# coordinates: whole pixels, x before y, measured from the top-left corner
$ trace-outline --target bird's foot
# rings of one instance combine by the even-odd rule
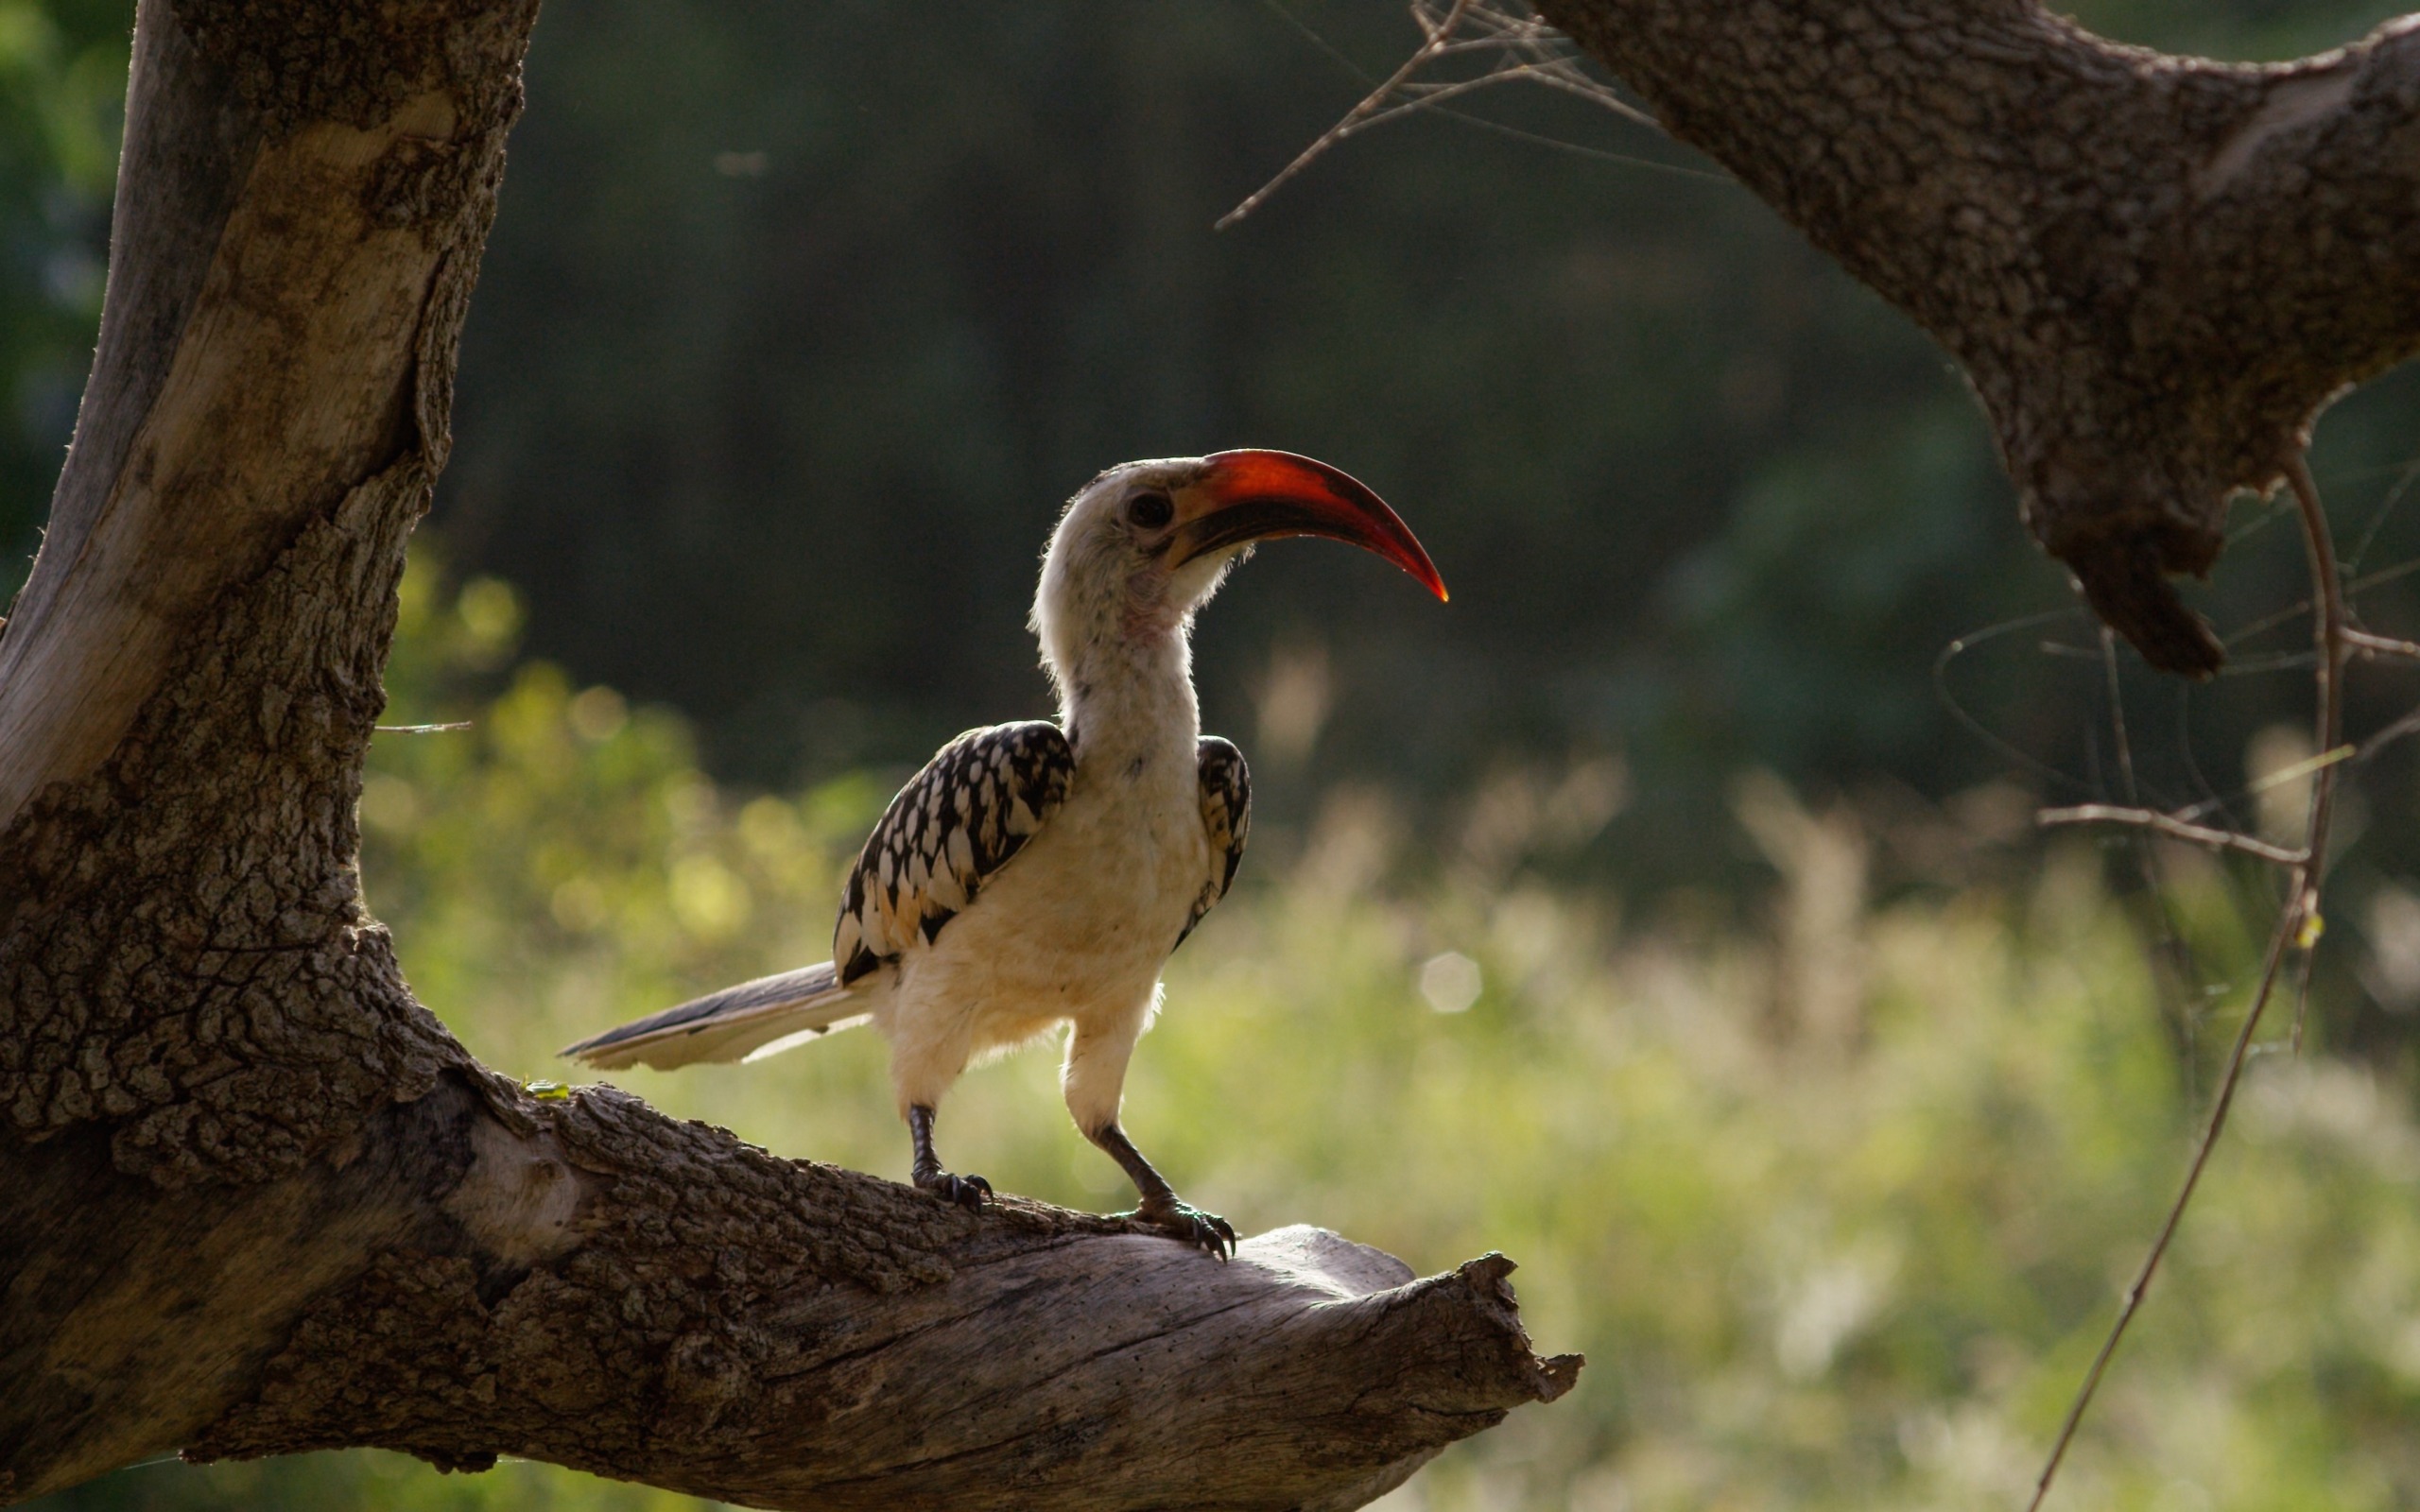
[[[984,1200],[993,1195],[993,1188],[986,1178],[979,1176],[962,1176],[937,1169],[917,1171],[912,1178],[917,1189],[941,1196],[944,1200],[972,1211],[979,1211]]]
[[[1202,1249],[1224,1262],[1233,1256],[1237,1238],[1232,1226],[1219,1215],[1207,1213],[1171,1196],[1163,1202],[1146,1201],[1131,1215],[1166,1231],[1171,1237]]]

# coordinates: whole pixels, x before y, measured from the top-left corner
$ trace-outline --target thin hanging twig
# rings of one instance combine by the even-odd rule
[[[2133,902],[2138,917],[2147,913],[2158,937],[2148,952],[2161,998],[2176,1022],[2181,1046],[2193,1044],[2196,1017],[2206,995],[2200,990],[2200,976],[2170,903],[2165,866],[2159,850],[2138,833],[2128,848],[2142,887]],[[2126,805],[2136,808],[2144,807],[2133,754],[2115,631],[2103,625],[2099,635],[2099,648]]]
[[[2329,753],[2342,747],[2342,682],[2348,655],[2355,644],[2331,534],[2307,458],[2297,454],[2288,474],[2304,520],[2316,599],[2322,609],[2314,641],[2321,659],[2318,679],[2320,711],[2318,750]],[[2314,771],[2310,825],[2310,858],[2300,880],[2308,894],[2297,938],[2303,954],[2298,971],[2295,1013],[2290,1035],[2291,1051],[2300,1055],[2317,941],[2324,922],[2317,902],[2339,766],[2332,762]],[[2360,638],[2374,651],[2388,644],[2374,636]]]
[[[2039,1510],[2119,1342],[2132,1322],[2187,1208],[2227,1119],[2256,1031],[2278,981],[2289,949],[2312,950],[2322,926],[2318,884],[2323,875],[2340,760],[2316,765],[2302,856],[2290,864],[2288,894],[2269,943],[2260,979],[2230,1052],[2206,1125],[2182,1185],[2072,1402],[2029,1502],[2029,1512]],[[2313,635],[2317,652],[2315,729],[2317,748],[2331,755],[2341,747],[2342,674],[2349,644],[2342,585],[2325,512],[2306,461],[2297,455],[2287,472],[2301,515],[2318,613]]]

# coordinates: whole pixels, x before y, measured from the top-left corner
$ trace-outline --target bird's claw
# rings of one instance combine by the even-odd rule
[[[1144,1204],[1132,1215],[1168,1233],[1170,1237],[1201,1248],[1222,1261],[1231,1260],[1237,1239],[1233,1227],[1223,1217],[1203,1211],[1177,1199],[1164,1204]]]
[[[986,1178],[979,1176],[961,1176],[943,1171],[917,1173],[913,1182],[919,1189],[935,1194],[972,1212],[979,1211],[984,1200],[993,1195],[993,1188]]]

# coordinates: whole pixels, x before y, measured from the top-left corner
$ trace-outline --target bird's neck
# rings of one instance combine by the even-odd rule
[[[1113,631],[1084,638],[1060,671],[1063,727],[1070,735],[1080,767],[1135,762],[1172,754],[1190,762],[1200,731],[1199,708],[1191,679],[1189,639],[1183,625],[1139,636]]]

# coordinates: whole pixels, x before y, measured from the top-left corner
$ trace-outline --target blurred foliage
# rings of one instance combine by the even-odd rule
[[[2006,757],[1961,729],[1930,686],[1931,659],[1954,638],[2073,599],[2023,533],[1979,414],[1935,347],[1687,151],[1547,92],[1498,91],[1469,105],[1527,140],[1437,114],[1350,141],[1234,231],[1209,227],[1399,60],[1415,34],[1386,0],[1259,0],[1153,9],[1098,0],[1009,8],[558,0],[541,20],[509,184],[466,338],[456,451],[437,517],[464,560],[529,593],[534,650],[592,679],[689,711],[718,775],[777,786],[876,762],[907,769],[966,723],[1045,712],[1023,620],[1035,557],[1060,500],[1111,461],[1251,442],[1307,450],[1366,477],[1422,532],[1456,593],[1441,610],[1378,566],[1322,545],[1267,551],[1205,618],[1201,668],[1209,720],[1251,749],[1276,660],[1318,647],[1333,672],[1301,794],[1344,780],[1450,794],[1504,756],[1621,755],[1652,794],[1601,836],[1584,869],[1637,892],[1753,876],[1754,858],[1701,840],[1722,818],[1724,773],[1757,761],[1819,792],[1887,776],[1937,798],[2001,771]],[[1952,668],[1955,694],[1981,723],[2098,796],[2118,797],[2100,670],[2039,649],[2038,632]],[[2097,0],[2083,19],[2132,39],[2248,58],[2285,55],[2355,38],[2400,0]],[[2201,695],[2188,744],[2169,687],[2126,676],[2152,796],[2201,798],[2187,765],[2230,790],[2254,730],[2302,710],[2296,677],[2242,677]],[[2330,420],[2315,464],[2350,532],[2394,485],[2420,384],[2405,375],[2367,392]],[[2290,529],[2198,596],[2229,630],[2294,602],[2304,590]],[[2420,510],[2398,510],[2372,553],[2381,564],[2420,554]],[[2375,620],[2420,628],[2408,580],[2365,596]],[[2074,615],[2051,638],[2094,646]]]
[[[19,587],[68,440],[99,317],[108,219],[127,77],[130,7],[122,0],[0,0],[0,607]]]
[[[1553,854],[1588,840],[1619,794],[1602,769],[1499,774],[1439,826],[1368,788],[1332,793],[1308,829],[1256,840],[1242,884],[1173,963],[1167,1013],[1137,1056],[1127,1123],[1190,1195],[1254,1231],[1298,1220],[1328,1225],[1433,1271],[1495,1246],[1517,1258],[1525,1319],[1540,1347],[1590,1354],[1576,1393],[1453,1451],[1389,1503],[1399,1509],[1906,1508],[2010,1504],[2017,1499],[2178,1177],[2256,948],[2218,868],[2181,858],[2169,897],[2221,1005],[2202,1032],[2180,1032],[2086,847],[2017,867],[1999,842],[2024,803],[1994,789],[1889,818],[1806,803],[1774,777],[1740,782],[1730,800],[1782,878],[1769,929],[1626,925],[1611,898],[1546,882]],[[561,1076],[557,1045],[683,994],[821,954],[838,873],[882,794],[861,779],[752,798],[713,782],[681,717],[513,658],[519,600],[492,578],[451,586],[424,557],[406,580],[389,720],[469,729],[378,737],[363,802],[365,883],[418,991],[489,1063],[522,1076]],[[2255,1062],[2236,1125],[2072,1460],[2060,1505],[2114,1509],[2387,1508],[2419,1502],[2420,1143],[2405,1074],[2276,1053]],[[367,1452],[207,1468],[154,1464],[34,1504],[43,1512],[293,1507],[666,1509],[700,1503],[526,1463],[458,1478]],[[709,1118],[777,1151],[905,1177],[908,1143],[890,1108],[879,1039],[857,1032],[761,1064],[617,1077],[672,1113]],[[1076,1206],[1123,1205],[1123,1181],[1060,1112],[1051,1056],[1032,1051],[968,1076],[944,1108],[945,1149],[1009,1188]],[[1881,848],[1925,852],[1969,883],[1954,899],[1871,900],[1868,859]]]

